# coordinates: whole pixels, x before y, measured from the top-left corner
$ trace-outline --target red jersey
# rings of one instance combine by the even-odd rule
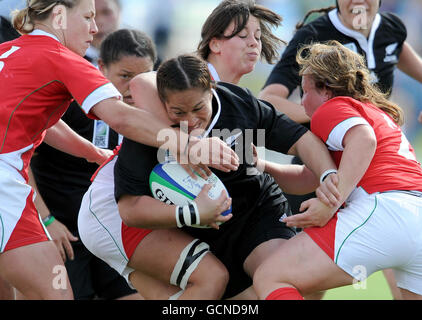
[[[358,184],[369,193],[380,192],[392,190],[409,190],[422,191],[422,170],[412,147],[398,125],[396,125],[390,116],[372,104],[364,103],[348,97],[336,97],[318,108],[311,119],[311,131],[325,142],[332,154],[334,160],[338,166],[341,159],[343,148],[342,142],[345,135],[349,129],[359,124],[369,125],[374,131],[377,141],[376,151],[368,169]]]
[[[0,44],[0,159],[17,169],[26,177],[26,170],[34,149],[42,142],[46,130],[57,123],[74,98],[87,115],[91,108],[100,101],[113,97],[120,97],[120,93],[101,73],[101,72],[87,61],[64,46],[53,36],[37,29],[30,35],[25,35],[13,41]]]

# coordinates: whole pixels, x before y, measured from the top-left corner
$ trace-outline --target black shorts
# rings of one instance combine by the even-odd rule
[[[190,235],[203,241],[209,244],[212,252],[225,265],[229,272],[230,278],[223,298],[230,298],[240,293],[252,285],[252,280],[245,272],[243,268],[244,261],[256,247],[265,242],[272,239],[289,239],[296,234],[295,230],[286,226],[281,220],[284,214],[291,215],[289,204],[281,192],[277,185],[273,184],[266,190],[265,190],[257,203],[246,211],[241,213],[241,218],[234,220],[232,219],[221,226],[219,231],[210,229],[184,228]],[[240,215],[240,213],[232,212]]]
[[[80,240],[72,243],[75,259],[72,261],[68,260],[65,264],[73,291],[75,300],[90,300],[95,299],[112,300],[124,297],[138,292],[131,289],[125,279],[103,261],[95,256],[87,250]],[[80,235],[73,233],[78,237]]]

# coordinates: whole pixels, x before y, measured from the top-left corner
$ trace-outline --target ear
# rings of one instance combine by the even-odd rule
[[[214,37],[214,39],[213,37],[209,43],[209,46],[211,53],[217,54],[221,52],[221,40],[218,39]]]
[[[97,62],[99,70],[104,74],[105,74],[106,68],[106,67],[102,59],[100,57]]]
[[[324,88],[324,100],[327,101],[333,98],[333,94],[332,91],[326,88]]]
[[[54,7],[52,11],[53,21],[53,28],[57,30],[63,30],[67,29],[67,8],[63,5],[58,4]]]

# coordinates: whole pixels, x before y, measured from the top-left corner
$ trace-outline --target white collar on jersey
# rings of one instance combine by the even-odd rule
[[[221,102],[217,93],[214,89],[210,89],[212,90],[212,93],[217,102],[217,111],[213,119],[205,132],[200,136],[201,138],[206,137],[209,135],[211,131],[215,126],[221,114]]]
[[[381,16],[378,12],[374,19],[370,33],[367,40],[364,35],[357,31],[350,29],[343,25],[338,16],[338,9],[334,9],[328,13],[330,19],[336,29],[347,36],[351,37],[358,41],[359,45],[366,54],[368,66],[369,69],[375,69],[376,63],[374,52],[374,44],[375,34],[381,22]]]
[[[35,29],[35,30],[28,34],[28,35],[35,36],[47,36],[52,38],[59,42],[60,42],[58,38],[52,34],[49,33],[45,31],[39,29]]]
[[[212,78],[213,78],[213,80],[217,82],[221,81],[219,76],[214,66],[210,63],[208,63],[208,68]]]

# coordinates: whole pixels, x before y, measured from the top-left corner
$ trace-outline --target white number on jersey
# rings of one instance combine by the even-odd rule
[[[403,157],[410,160],[417,161],[416,157],[412,151],[411,153],[410,147],[411,147],[409,142],[403,132],[401,132],[401,142],[400,147],[398,151],[398,154]],[[393,129],[401,130],[387,115],[383,115],[389,126]]]
[[[402,135],[401,140],[400,148],[398,152],[399,155],[404,157],[410,160],[417,161],[416,156],[410,150],[410,144],[403,132],[400,134]]]
[[[7,58],[12,54],[21,48],[19,47],[13,46],[10,50],[4,53],[0,56],[0,60],[2,59],[6,59]],[[2,61],[0,61],[0,72],[1,72],[4,67],[5,63]]]

